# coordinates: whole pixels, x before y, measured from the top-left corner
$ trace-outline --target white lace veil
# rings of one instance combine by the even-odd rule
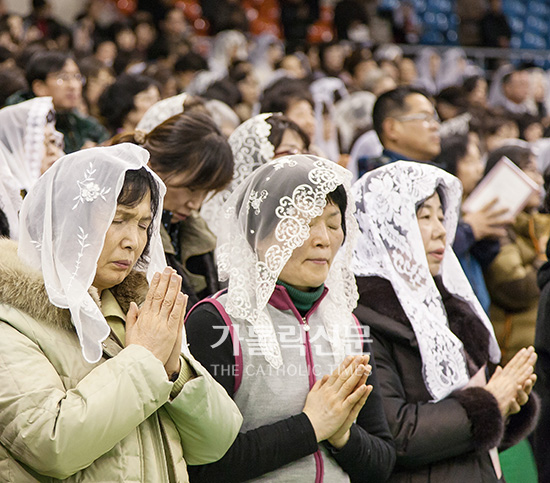
[[[8,155],[4,146],[0,142],[0,208],[6,217],[9,225],[9,235],[11,239],[17,239],[19,222],[18,216],[22,201],[20,190],[18,188],[18,184],[11,173],[8,162]]]
[[[431,59],[433,55],[440,57],[438,52],[433,47],[423,47],[420,51],[415,60],[418,76],[417,80],[415,84],[427,91],[429,94],[434,95],[437,91],[436,82],[437,72],[435,78],[431,72]]]
[[[263,113],[255,116],[242,123],[229,137],[228,141],[234,157],[234,172],[232,181],[227,188],[215,194],[201,206],[201,215],[208,224],[210,229],[217,235],[220,229],[220,219],[222,215],[222,206],[236,188],[259,167],[272,160],[275,152],[275,148],[268,138],[271,133],[272,126],[267,121],[274,113]]]
[[[144,131],[145,133],[149,133],[166,120],[173,116],[184,112],[184,107],[185,101],[188,95],[185,93],[181,93],[181,94],[158,101],[147,110],[137,125],[136,130]]]
[[[150,243],[147,267],[138,267],[146,271],[149,281],[155,271],[162,271],[166,265],[159,232],[162,204],[165,188],[161,180],[146,166],[149,156],[146,150],[132,144],[124,143],[116,146],[86,149],[62,157],[42,176],[25,198],[21,209],[20,224],[19,256],[26,263],[41,270],[50,302],[56,306],[69,309],[83,350],[84,358],[91,363],[97,362],[102,356],[101,342],[107,338],[110,328],[97,305],[88,292],[95,277],[97,262],[103,248],[106,233],[115,215],[118,197],[123,185],[126,171],[146,167],[156,180],[160,192],[159,209],[153,223],[153,233]]]
[[[228,281],[227,313],[232,317],[244,319],[252,325],[259,339],[261,351],[269,363],[276,368],[282,365],[281,353],[272,322],[265,308],[274,290],[278,276],[296,248],[302,246],[309,236],[309,222],[322,213],[327,201],[327,195],[341,185],[345,188],[348,203],[345,215],[346,229],[345,241],[331,267],[325,284],[329,292],[318,309],[323,317],[328,338],[332,346],[335,362],[340,363],[345,355],[344,335],[354,323],[351,313],[357,302],[357,291],[350,265],[353,245],[357,235],[357,226],[353,214],[354,204],[351,199],[349,172],[331,161],[311,155],[292,155],[279,158],[259,168],[237,187],[224,206],[224,216],[221,223],[217,252],[219,274],[221,281]]]
[[[53,115],[54,111],[51,97],[38,97],[27,101],[0,109],[0,142],[7,148],[9,166],[12,174],[19,184],[18,189],[29,190],[40,176],[41,167],[45,152],[44,140],[45,136],[45,129],[50,117],[52,125],[54,121]]]
[[[489,357],[495,363],[500,360],[500,353],[491,324],[475,295],[452,249],[452,245],[457,227],[462,191],[460,180],[435,166],[413,162],[399,161],[369,172],[353,185],[352,190],[356,200],[356,215],[359,225],[360,235],[353,254],[352,268],[356,276],[378,276],[390,281],[403,309],[410,321],[418,342],[423,365],[423,377],[427,388],[435,401],[439,400],[468,383],[469,378],[462,343],[449,328],[446,314],[440,294],[430,273],[416,214],[417,205],[433,195],[437,188],[441,196],[445,214],[446,248],[440,270],[443,284],[449,292],[467,302],[486,327],[490,335]]]

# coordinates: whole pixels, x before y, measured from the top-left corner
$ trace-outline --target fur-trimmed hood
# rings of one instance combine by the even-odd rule
[[[24,312],[33,318],[68,330],[74,330],[69,310],[54,306],[49,299],[41,271],[35,269],[24,263],[17,255],[17,243],[8,239],[0,239],[0,303],[4,303]],[[122,283],[111,290],[124,312],[128,310],[130,302],[135,301],[139,306],[144,300],[147,292],[148,286],[145,276],[141,272],[132,271]],[[100,302],[98,292],[94,287],[90,287],[89,292],[95,302],[100,306]]]

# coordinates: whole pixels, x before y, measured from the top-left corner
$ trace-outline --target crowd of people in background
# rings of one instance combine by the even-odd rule
[[[373,44],[366,29],[368,9],[359,1],[343,0],[335,5],[334,40],[309,43],[307,29],[320,14],[317,1],[280,0],[281,35],[251,33],[242,1],[199,1],[210,30],[207,37],[189,22],[183,2],[137,1],[131,14],[109,0],[90,0],[70,27],[53,18],[48,0],[35,0],[27,18],[7,12],[0,18],[0,237],[0,388],[0,480],[5,481],[108,481],[297,481],[532,482],[550,482],[550,283],[550,74],[531,63],[473,62],[459,46],[440,49],[420,45],[414,55],[405,55],[397,43]],[[494,199],[474,211],[461,206],[505,156],[536,187],[519,212],[511,214]],[[486,46],[508,47],[510,31],[495,0],[479,25]],[[406,0],[392,13],[393,41],[416,44],[422,27]],[[145,331],[163,326],[166,337],[146,338]]]

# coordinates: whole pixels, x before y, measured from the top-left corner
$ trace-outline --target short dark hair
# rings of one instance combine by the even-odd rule
[[[341,215],[341,225],[344,235],[344,240],[346,235],[346,224],[345,215],[347,207],[347,195],[345,189],[343,185],[338,185],[335,190],[327,194],[327,202],[331,202],[339,208]]]
[[[404,114],[406,110],[406,99],[413,94],[418,94],[430,99],[429,95],[424,91],[420,89],[408,86],[401,86],[380,95],[374,104],[372,113],[373,127],[380,139],[383,133],[383,123],[385,119],[400,114]]]
[[[463,88],[465,93],[468,94],[470,93],[476,88],[478,81],[486,79],[483,76],[479,75],[474,75],[466,78],[463,82]]]
[[[98,105],[101,115],[104,119],[106,125],[111,131],[115,131],[123,125],[125,117],[135,108],[134,97],[139,93],[146,90],[151,86],[158,86],[155,80],[149,77],[137,74],[121,74],[114,83],[107,87],[101,95],[98,101]]]
[[[116,203],[125,206],[134,207],[138,205],[145,197],[150,192],[150,204],[152,219],[154,219],[159,211],[159,189],[157,183],[150,172],[144,167],[137,170],[130,170],[126,171],[124,182]],[[154,228],[151,222],[147,230],[147,243],[138,261],[138,265],[143,265],[149,261],[148,257],[150,244]]]
[[[26,78],[30,88],[35,80],[45,81],[47,76],[52,73],[58,72],[62,70],[68,60],[74,60],[71,54],[60,51],[40,51],[33,54],[26,67]]]
[[[307,82],[302,80],[287,78],[283,78],[276,82],[268,88],[264,90],[261,101],[260,112],[279,112],[286,113],[290,106],[297,101],[303,100],[307,102],[313,107],[314,103],[313,98],[310,92]]]
[[[435,164],[450,173],[456,176],[458,162],[466,156],[469,140],[468,134],[456,134],[441,139],[441,152],[433,161]]]
[[[302,140],[306,149],[309,149],[310,142],[309,136],[293,121],[282,114],[276,113],[265,120],[271,127],[271,131],[268,137],[269,142],[277,149],[281,143],[285,131],[289,129],[295,132]]]
[[[511,145],[506,145],[500,147],[489,153],[486,164],[484,176],[489,173],[489,172],[504,155],[508,158],[522,170],[527,166],[531,159],[532,152],[531,148],[525,146]]]
[[[196,72],[208,69],[208,64],[202,55],[195,52],[191,51],[179,57],[176,61],[174,65],[174,70],[176,73],[181,72]]]

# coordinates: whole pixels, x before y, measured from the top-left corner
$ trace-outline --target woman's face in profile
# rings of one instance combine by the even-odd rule
[[[307,291],[317,288],[325,282],[335,256],[344,240],[344,233],[342,227],[342,219],[340,208],[331,202],[327,202],[322,214],[310,221],[310,236],[301,247],[296,248],[279,275],[280,280],[302,291]]]
[[[439,272],[440,266],[444,255],[446,239],[446,231],[443,224],[444,220],[444,215],[439,195],[437,192],[424,201],[417,210],[417,218],[424,247],[430,272],[432,276],[436,276]]]
[[[170,175],[159,174],[166,186],[166,194],[164,198],[163,209],[173,213],[172,221],[174,223],[185,220],[195,212],[199,210],[206,197],[210,191],[206,189],[194,189],[187,186],[187,182],[189,178],[189,173],[186,171]]]
[[[484,166],[480,150],[476,141],[471,138],[468,143],[467,151],[464,157],[458,160],[456,167],[456,175],[462,183],[463,187],[463,196],[466,197],[471,193],[483,176]]]
[[[111,288],[119,284],[125,279],[141,256],[147,243],[148,237],[148,227],[152,221],[151,206],[151,195],[148,193],[135,207],[118,204],[114,218],[105,236],[104,246],[97,263],[97,268],[94,280],[92,285],[100,292],[105,289]]]

